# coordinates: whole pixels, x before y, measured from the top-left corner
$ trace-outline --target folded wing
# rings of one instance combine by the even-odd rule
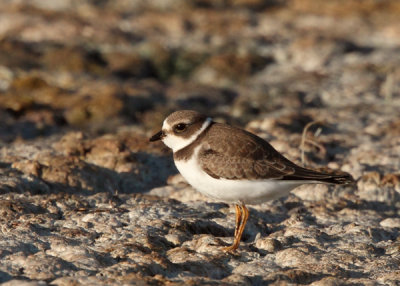
[[[212,177],[239,180],[258,180],[262,179],[319,181],[328,183],[341,184],[351,183],[353,180],[349,174],[329,174],[315,171],[300,167],[288,160],[272,147],[269,143],[257,136],[246,131],[229,126],[220,124],[218,128],[212,129],[208,132],[207,137],[208,144],[204,145],[200,151],[199,156],[199,162],[204,171]],[[221,130],[227,132],[216,132],[216,130]],[[222,130],[224,129],[234,129],[232,130]]]

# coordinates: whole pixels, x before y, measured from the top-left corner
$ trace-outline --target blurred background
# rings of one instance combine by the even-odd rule
[[[21,140],[30,140],[72,130],[83,130],[92,134],[112,133],[125,126],[134,126],[148,132],[157,130],[162,120],[169,112],[179,109],[195,109],[241,126],[264,115],[295,113],[295,120],[286,123],[291,132],[300,132],[307,123],[317,118],[306,110],[328,107],[332,110],[350,108],[373,110],[377,103],[397,104],[400,92],[400,2],[396,0],[335,0],[329,1],[307,0],[172,0],[134,1],[118,0],[43,0],[25,1],[1,0],[0,5],[0,140],[3,144]]]

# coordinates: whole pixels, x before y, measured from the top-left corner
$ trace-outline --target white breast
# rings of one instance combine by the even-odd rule
[[[248,204],[258,204],[287,195],[291,190],[300,185],[309,182],[299,181],[260,180],[239,180],[215,179],[202,170],[197,159],[200,146],[195,149],[194,155],[188,161],[180,161],[176,160],[175,164],[179,171],[189,184],[202,193],[208,196],[228,203],[233,203],[242,202]]]

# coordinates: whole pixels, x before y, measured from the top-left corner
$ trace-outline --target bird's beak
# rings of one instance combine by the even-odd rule
[[[159,132],[153,135],[149,140],[151,142],[157,141],[162,139],[166,136],[165,135],[163,131],[159,131]]]

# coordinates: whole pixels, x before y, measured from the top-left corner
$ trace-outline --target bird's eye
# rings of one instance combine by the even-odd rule
[[[175,125],[174,130],[177,134],[178,133],[185,131],[187,127],[187,124],[182,123],[178,123],[180,124]]]

